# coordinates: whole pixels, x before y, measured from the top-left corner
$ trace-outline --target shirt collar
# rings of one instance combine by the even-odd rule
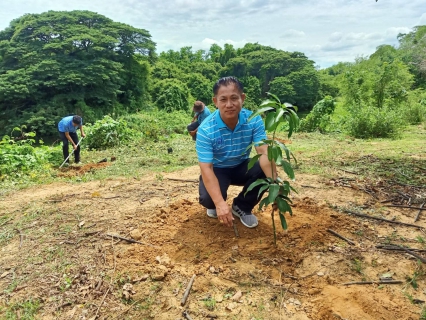
[[[239,114],[238,117],[238,122],[234,130],[232,131],[234,131],[238,130],[241,126],[247,122],[247,116],[245,112],[243,111],[246,109],[242,109]],[[224,122],[220,116],[220,112],[221,111],[217,110],[216,119],[217,124],[219,129],[226,128],[227,128],[230,130]]]

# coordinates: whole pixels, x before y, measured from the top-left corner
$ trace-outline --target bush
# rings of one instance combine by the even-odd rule
[[[0,176],[5,176],[14,173],[25,173],[49,163],[50,160],[54,159],[56,149],[44,146],[34,147],[35,141],[35,133],[31,132],[27,133],[23,132],[23,128],[15,127],[12,133],[20,132],[20,136],[16,138],[5,135],[0,142]]]
[[[137,134],[129,128],[126,121],[122,119],[118,120],[113,119],[108,115],[97,121],[92,125],[88,124],[86,127],[87,138],[85,142],[89,149],[104,149],[114,147],[129,141]]]
[[[191,116],[189,113],[182,111],[176,111],[169,113],[162,111],[155,110],[147,113],[141,113],[129,115],[122,118],[128,123],[129,128],[136,132],[140,132],[141,136],[150,139],[157,140],[175,134],[182,134],[186,133],[186,126],[191,122]]]
[[[335,109],[335,100],[330,96],[326,96],[323,100],[319,101],[313,108],[309,114],[305,118],[301,120],[300,124],[299,131],[306,132],[312,132],[318,130],[322,133],[325,132],[328,126],[331,122],[331,116]]]
[[[410,92],[406,106],[403,108],[402,113],[405,120],[410,124],[419,124],[426,120],[426,92],[419,89]]]
[[[400,133],[405,124],[404,120],[398,112],[398,110],[394,110],[387,108],[378,108],[365,106],[357,109],[352,109],[349,118],[346,119],[345,126],[350,135],[356,138],[396,138]]]

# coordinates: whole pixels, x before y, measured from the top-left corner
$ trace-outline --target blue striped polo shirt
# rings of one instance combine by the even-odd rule
[[[206,163],[213,163],[213,167],[224,168],[230,168],[235,167],[249,158],[251,149],[245,150],[253,142],[259,142],[263,139],[267,139],[263,121],[260,116],[256,116],[249,123],[248,119],[252,112],[246,109],[242,109],[239,114],[239,118],[238,123],[234,130],[229,129],[221,118],[219,110],[214,111],[200,126],[197,131],[196,148],[199,162]]]

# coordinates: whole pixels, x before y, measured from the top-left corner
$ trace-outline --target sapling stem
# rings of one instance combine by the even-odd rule
[[[273,228],[274,238],[274,246],[277,246],[276,239],[277,241],[276,232],[274,217],[274,214],[275,210],[274,205],[271,213],[271,215]]]

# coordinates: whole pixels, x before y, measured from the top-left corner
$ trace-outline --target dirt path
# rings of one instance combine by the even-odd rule
[[[373,208],[385,218],[411,223],[416,212],[383,208],[372,196],[363,191],[336,185],[335,181],[308,175],[299,175],[295,184],[299,192],[294,198],[294,216],[288,217],[289,231],[278,233],[278,246],[274,248],[269,210],[258,213],[259,227],[249,230],[237,222],[240,238],[235,237],[234,232],[205,215],[205,210],[197,203],[198,183],[190,181],[175,181],[168,178],[196,180],[200,174],[197,166],[176,173],[146,177],[141,180],[110,180],[77,184],[50,184],[20,191],[0,199],[0,257],[0,305],[6,307],[29,298],[41,302],[38,318],[45,319],[131,319],[183,319],[182,312],[186,309],[193,319],[347,319],[419,319],[420,306],[409,301],[426,300],[423,267],[405,253],[381,251],[374,247],[380,243],[397,243],[422,249],[417,237],[425,237],[421,230],[355,218],[331,209],[340,206]],[[341,285],[353,281],[377,281],[384,273],[404,283],[391,285]],[[185,287],[193,274],[197,275],[186,305],[181,308],[180,303]],[[133,244],[110,238],[107,233],[135,239],[145,244]],[[329,233],[326,229],[332,229],[355,242],[353,246]],[[406,283],[407,277],[414,278],[419,290]],[[231,186],[229,200],[239,192],[239,188]],[[426,227],[426,216],[417,223]],[[241,291],[242,297],[231,298]]]

